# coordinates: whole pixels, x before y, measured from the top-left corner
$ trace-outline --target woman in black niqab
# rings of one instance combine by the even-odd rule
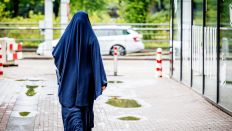
[[[91,26],[87,13],[83,12],[77,12],[73,17],[62,36],[57,45],[54,49],[52,53],[54,58],[54,62],[57,68],[57,78],[59,88],[58,91],[59,101],[62,107],[62,117],[65,131],[89,131],[94,126],[93,121],[93,102],[98,96],[102,94],[102,90],[107,86],[107,81],[105,71],[103,65],[98,41],[96,36]]]

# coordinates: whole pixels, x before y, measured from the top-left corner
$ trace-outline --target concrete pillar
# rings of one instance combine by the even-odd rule
[[[51,56],[52,48],[53,32],[53,5],[52,0],[45,0],[45,21],[44,19],[45,23],[45,43],[46,43],[44,47],[44,55],[49,56]]]
[[[61,35],[62,35],[65,29],[68,24],[69,9],[69,0],[61,0],[61,10],[60,8],[61,12]]]

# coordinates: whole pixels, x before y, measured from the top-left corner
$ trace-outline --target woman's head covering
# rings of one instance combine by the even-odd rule
[[[57,72],[59,89],[58,93],[60,102],[63,106],[69,107],[76,106],[84,106],[89,105],[89,103],[98,97],[102,92],[101,90],[102,86],[107,84],[106,76],[103,65],[98,41],[91,26],[87,13],[83,12],[77,12],[73,17],[62,36],[57,45],[52,52],[54,59],[55,64],[57,68]]]

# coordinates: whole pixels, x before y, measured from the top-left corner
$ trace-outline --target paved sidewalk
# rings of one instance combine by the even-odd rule
[[[185,86],[167,78],[156,78],[154,71],[154,61],[143,61],[119,61],[119,76],[112,76],[113,72],[113,65],[112,61],[106,61],[104,62],[109,81],[120,81],[123,83],[110,83],[103,95],[95,102],[95,127],[92,131],[154,131],[159,130],[184,131],[203,131],[207,130],[220,131],[232,130],[232,117],[226,114],[206,101],[200,96]],[[60,106],[57,99],[57,93],[56,78],[52,60],[23,60],[18,62],[20,67],[15,67],[5,68],[5,76],[3,80],[0,80],[0,90],[11,87],[6,96],[5,102],[0,107],[0,115],[1,119],[0,127],[0,131],[4,131],[5,129],[12,130],[16,129],[42,131],[59,131],[63,130],[62,121],[60,111]],[[136,100],[143,106],[139,108],[119,108],[111,106],[105,103],[110,98],[114,97],[127,98]],[[37,95],[29,97],[25,95],[27,84],[39,85],[39,87],[35,89]],[[139,117],[141,119],[137,121],[123,121],[118,119],[120,116],[129,116],[127,115]],[[31,113],[27,116],[16,115],[23,111]],[[26,81],[14,81],[20,79]]]
[[[0,99],[0,131],[2,131],[6,129],[8,119],[9,119],[11,113],[15,103],[16,99],[18,95],[16,94],[19,92],[19,88],[16,87],[19,85],[12,80],[8,79],[0,79],[0,94],[1,92]]]

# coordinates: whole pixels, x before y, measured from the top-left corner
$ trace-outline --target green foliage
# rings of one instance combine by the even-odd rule
[[[150,49],[163,48],[168,48],[169,47],[169,43],[165,42],[167,43],[163,42],[165,43],[156,42],[152,42],[154,43],[144,43],[144,45],[146,49]]]
[[[90,20],[92,24],[99,23],[161,23],[167,23],[169,20],[169,11],[168,13],[169,5],[169,0],[70,0],[70,17],[75,13],[80,10],[86,11],[89,15]],[[0,0],[0,22],[13,22],[28,23],[32,22],[36,24],[12,25],[13,24],[0,25],[2,27],[38,27],[38,22],[44,19],[44,0]],[[44,35],[41,35],[40,30],[21,30],[16,29],[12,30],[0,30],[0,37],[10,37],[14,38],[19,42],[23,42],[23,45],[32,47],[36,46],[41,43],[44,39]],[[168,32],[166,31],[138,31],[143,35],[143,39],[147,40],[150,39],[158,39],[158,37],[162,35],[167,36]],[[56,23],[60,22],[59,12],[59,8],[60,0],[54,0],[54,15],[53,22]],[[113,6],[118,8],[117,12],[120,17],[112,18],[109,14],[109,8]],[[56,39],[60,37],[60,30],[53,30],[54,35],[53,38]],[[59,27],[60,25],[58,24],[53,27]]]
[[[151,20],[148,18],[154,14],[157,14],[157,12],[169,9],[169,0],[122,0],[70,0],[70,11],[71,16],[77,12],[81,10],[86,11],[89,15],[92,22],[97,23],[103,23],[107,22],[114,23],[123,23],[127,22],[132,23],[144,23]],[[42,17],[38,18],[37,15],[41,17],[44,13],[44,0],[29,0],[31,1],[25,0],[0,0],[0,15],[1,21],[9,21],[8,18],[17,18],[12,20],[14,21],[26,22],[30,21],[37,22],[44,18]],[[113,6],[117,7],[119,14],[119,18],[114,19],[109,16],[108,12],[108,8]],[[58,16],[60,0],[54,0],[54,14],[57,18]],[[33,18],[29,20],[23,20],[26,18]],[[159,17],[163,20],[165,18]]]
[[[126,22],[133,23],[142,23],[146,22],[146,16],[147,18],[149,3],[152,1],[148,0],[141,1],[139,0],[125,0],[122,6],[120,7],[123,8],[121,14],[123,18],[124,18]]]
[[[89,17],[89,18],[92,24],[93,23],[106,23],[110,21],[112,19],[108,16],[110,15],[108,15],[104,12],[103,11],[99,11],[97,12],[93,12]]]
[[[40,14],[41,13],[37,14],[34,14],[33,10],[32,12],[31,10],[28,14],[29,18],[25,18],[21,16],[13,17],[15,18],[7,17],[1,17],[0,22],[37,22],[44,19],[44,15]]]
[[[43,13],[44,11],[44,0],[28,0],[30,1],[26,0],[0,0],[0,2],[2,2],[5,6],[4,12],[5,11],[9,11],[11,17],[15,17],[20,16],[25,17],[29,17],[29,12],[32,11],[36,14]]]
[[[207,8],[206,13],[206,19],[205,17],[206,21],[206,25],[211,26],[216,26],[217,24],[217,1],[207,1],[206,4],[207,4],[206,7]]]
[[[169,12],[170,11],[162,11],[158,12],[154,14],[149,14],[147,17],[147,22],[150,23],[165,23],[169,22],[170,17]]]
[[[10,11],[5,11],[6,6],[5,5],[3,2],[0,2],[0,10],[1,14],[0,12],[0,18],[7,17],[8,17],[10,13],[8,12]]]
[[[163,19],[160,21],[165,21],[166,23],[169,18],[166,17],[169,12],[168,11],[169,7],[170,9],[170,1],[168,0],[142,0],[144,1],[138,0],[127,0],[123,1],[120,7],[120,13],[122,18],[125,19],[126,22],[133,23],[142,23],[149,22],[152,20],[148,18],[155,14],[159,13],[159,15],[163,15],[159,18]],[[161,17],[165,15],[165,19]]]
[[[232,1],[230,0],[225,0],[221,1],[221,7],[220,5],[221,9],[220,7],[221,11],[221,17],[220,15],[221,20],[221,24],[223,24],[223,26],[231,26],[229,25],[230,21],[230,17],[228,16],[230,16],[229,11],[230,13],[229,9],[229,5],[232,4]]]
[[[87,13],[92,14],[94,12],[101,11],[105,9],[106,8],[106,4],[105,0],[70,0],[71,14],[75,14],[76,12],[81,10],[84,11],[89,12]]]

